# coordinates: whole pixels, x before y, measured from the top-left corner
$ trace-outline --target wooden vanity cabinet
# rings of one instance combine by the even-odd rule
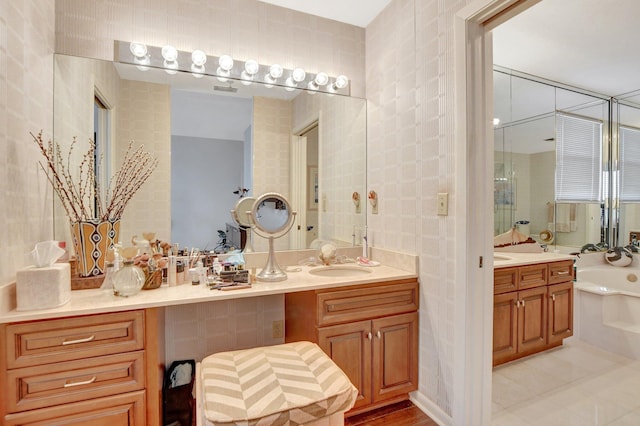
[[[0,413],[5,425],[84,424],[116,426],[125,425],[157,425],[161,423],[161,386],[163,367],[160,354],[162,341],[158,335],[160,316],[157,309],[132,311],[5,324],[0,325],[1,340],[0,355],[0,387],[7,392],[0,406]]]
[[[563,339],[573,334],[573,260],[498,269],[494,269],[494,308],[493,331],[493,366],[552,348],[561,344]]]
[[[418,283],[413,279],[285,294],[285,342],[305,340],[316,342],[347,375],[359,392],[355,407],[346,414],[353,415],[408,398],[408,393],[418,388]]]

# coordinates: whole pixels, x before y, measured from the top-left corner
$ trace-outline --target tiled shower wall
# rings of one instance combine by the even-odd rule
[[[51,138],[52,120],[54,28],[54,3],[49,0],[5,0],[0,3],[0,195],[0,216],[3,222],[0,231],[0,285],[13,282],[17,270],[26,265],[24,254],[33,249],[35,242],[51,239],[53,227],[52,214],[52,193],[51,188],[35,160],[41,157],[28,132],[44,131],[46,140]],[[8,300],[0,300],[1,304],[8,304]]]

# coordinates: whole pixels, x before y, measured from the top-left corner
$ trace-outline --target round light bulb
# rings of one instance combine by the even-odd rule
[[[227,55],[222,55],[219,59],[219,67],[223,70],[228,72],[229,71],[233,68],[234,62],[233,58],[231,56]]]
[[[327,74],[323,72],[321,72],[317,74],[314,80],[317,85],[319,86],[323,86],[327,84],[329,80],[329,78]]]
[[[349,81],[347,77],[344,75],[338,75],[336,78],[335,83],[334,83],[336,88],[341,89],[347,86]]]
[[[194,50],[192,53],[192,61],[194,65],[199,66],[203,66],[206,62],[207,61],[207,57],[205,53],[201,50]]]
[[[147,47],[145,44],[133,42],[131,43],[130,44],[130,50],[133,55],[137,58],[142,58],[146,56],[147,54]]]
[[[259,65],[257,61],[250,59],[245,62],[245,70],[248,75],[252,76],[258,73],[259,69]]]
[[[292,72],[291,78],[292,77],[294,81],[298,83],[304,81],[306,77],[306,72],[301,68],[295,68]]]
[[[168,62],[172,62],[177,60],[178,54],[176,48],[170,45],[166,45],[162,47],[161,52],[163,58]]]
[[[218,67],[216,71],[218,81],[223,82],[227,82],[230,75],[230,72],[227,70],[225,70],[220,67]]]
[[[281,65],[277,64],[272,64],[274,65],[271,65],[269,73],[273,79],[277,79],[283,76],[283,68]]]

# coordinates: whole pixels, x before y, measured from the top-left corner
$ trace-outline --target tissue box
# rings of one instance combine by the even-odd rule
[[[33,266],[22,269],[17,272],[16,287],[17,309],[19,311],[53,308],[61,306],[65,304],[70,300],[71,294],[71,283],[70,264],[66,263],[55,263],[53,266],[40,268]]]

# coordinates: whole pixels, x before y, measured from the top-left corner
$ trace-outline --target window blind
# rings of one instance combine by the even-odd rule
[[[640,181],[638,173],[640,169],[640,130],[627,127],[620,126],[619,131],[619,137],[620,157],[619,164],[621,181],[620,194],[620,200],[623,202],[640,202]]]
[[[602,123],[596,120],[557,113],[556,118],[556,163],[555,196],[557,202],[601,202],[603,198],[602,189]]]

